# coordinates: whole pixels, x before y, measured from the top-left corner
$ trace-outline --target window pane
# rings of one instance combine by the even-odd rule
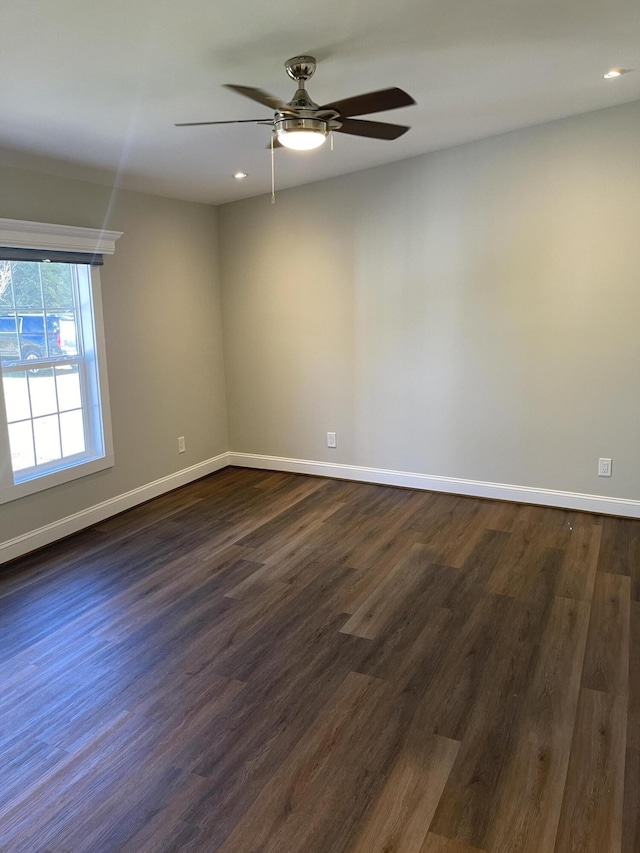
[[[51,313],[27,311],[19,308],[14,316],[20,339],[19,354],[24,359],[33,359],[45,357],[59,358],[65,354],[61,346],[61,331],[62,315]],[[4,325],[8,324],[8,314],[4,321]],[[72,329],[71,337],[75,338],[75,333]]]
[[[36,463],[41,464],[48,463],[61,458],[62,454],[61,451],[58,415],[51,416],[34,419],[33,424],[36,452]]]
[[[81,407],[81,396],[79,370],[77,364],[55,368],[57,390],[58,396],[58,407],[59,411],[64,411]]]
[[[56,386],[52,368],[41,370],[32,370],[28,371],[30,393],[33,416],[35,417],[53,413],[57,411],[57,407]]]
[[[46,339],[44,333],[44,318],[28,314],[18,314],[18,324],[20,329],[19,352],[20,358],[27,360],[32,360],[46,356]]]
[[[42,334],[43,342],[43,347],[47,356],[52,357],[59,357],[62,353],[60,346],[60,319],[58,315],[48,313],[42,316],[41,326],[39,323],[38,331]]]
[[[35,462],[33,439],[31,421],[10,424],[8,428],[11,453],[12,467],[14,471],[22,470],[33,466]]]
[[[9,423],[15,421],[27,419],[31,417],[28,383],[27,379],[26,372],[20,372],[18,373],[11,373],[4,376],[3,381],[4,394],[7,419]]]
[[[0,360],[8,362],[14,362],[20,358],[18,328],[18,321],[14,312],[8,311],[0,312]]]
[[[15,262],[6,261],[0,261],[0,308],[12,308],[14,303],[13,290],[12,273]]]
[[[85,450],[84,427],[82,410],[76,410],[74,411],[65,412],[60,415],[60,426],[62,441],[62,451],[64,456],[70,456],[79,453],[83,453]]]
[[[66,313],[59,316],[59,346],[65,356],[74,356],[78,354],[78,339],[75,314]]]
[[[39,264],[31,262],[15,262],[13,268],[13,278],[15,302],[17,308],[43,308],[43,299],[40,280]]]
[[[42,265],[41,269],[44,300],[44,304],[47,309],[73,309],[73,293],[70,264],[60,263],[50,263]]]

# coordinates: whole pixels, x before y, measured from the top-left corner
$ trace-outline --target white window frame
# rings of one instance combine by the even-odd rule
[[[92,296],[93,326],[95,341],[95,370],[97,375],[98,395],[86,404],[98,410],[94,413],[102,423],[103,441],[102,454],[89,460],[71,461],[66,467],[48,472],[44,471],[35,473],[33,477],[19,482],[14,482],[3,388],[0,380],[0,504],[4,503],[57,486],[113,466],[114,460],[103,322],[99,266],[89,266]],[[122,234],[118,232],[18,220],[0,219],[0,246],[4,247],[110,255],[115,252],[115,242]]]

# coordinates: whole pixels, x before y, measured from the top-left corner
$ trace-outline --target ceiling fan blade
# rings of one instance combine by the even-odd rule
[[[323,105],[320,109],[332,109],[338,112],[341,116],[348,117],[363,115],[409,106],[415,104],[414,99],[407,93],[401,89],[395,87],[387,89],[368,93]]]
[[[267,93],[260,89],[251,87],[240,86],[232,84],[224,84],[226,88],[230,89],[241,95],[259,103],[272,109],[296,115],[296,111],[288,104],[280,99]]]
[[[335,132],[345,133],[353,135],[386,140],[395,140],[410,129],[408,126],[403,126],[394,124],[354,119],[342,119],[342,126]]]
[[[239,120],[217,121],[196,122],[182,123],[177,123],[173,126],[180,127],[211,125],[217,125],[237,123],[263,123],[272,124],[271,120],[259,119],[252,119],[250,120]]]

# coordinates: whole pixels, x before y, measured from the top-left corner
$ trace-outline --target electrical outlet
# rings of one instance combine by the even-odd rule
[[[598,462],[598,476],[603,477],[611,477],[612,473],[612,458],[600,458]]]
[[[336,448],[337,446],[336,432],[327,432],[327,446],[330,448]]]
[[[182,437],[178,437],[178,452],[180,453],[184,453],[186,449],[185,440],[184,436],[180,436]]]

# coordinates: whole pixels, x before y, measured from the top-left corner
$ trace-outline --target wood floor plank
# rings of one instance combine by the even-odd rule
[[[447,603],[452,609],[462,613],[474,606],[480,595],[490,591],[488,583],[496,565],[508,544],[511,538],[511,534],[486,528],[462,566],[464,573],[459,586],[453,591]],[[499,599],[499,595],[494,595],[495,600]]]
[[[447,523],[434,528],[430,525],[426,526],[422,523],[417,526],[421,531],[420,540],[435,550],[436,562],[456,568],[463,568],[489,529],[498,529],[505,510],[505,505],[481,502],[471,505],[460,498],[455,498],[454,510],[451,516],[447,518]]]
[[[509,520],[516,505],[479,499],[472,503],[466,499],[457,495],[440,493],[432,493],[420,511],[410,520],[410,528],[420,533],[420,541],[426,544],[436,544],[441,547],[450,548],[450,556],[456,554],[464,561],[468,555],[463,554],[468,537],[464,536],[464,529],[469,530],[473,539],[478,530],[490,529],[509,530]],[[462,563],[453,567],[461,568]]]
[[[192,555],[181,557],[167,565],[164,571],[158,572],[123,591],[120,596],[127,600],[127,605],[118,616],[105,619],[98,626],[94,622],[90,627],[92,635],[114,642],[124,639],[131,631],[132,623],[139,630],[175,606],[184,596],[200,589],[203,597],[216,590],[224,591],[252,575],[260,568],[260,564],[241,558],[245,550],[232,545],[203,561]]]
[[[570,753],[589,618],[589,603],[556,597],[531,683],[523,698],[525,710],[513,748],[501,777],[497,807],[487,834],[487,848],[493,853],[536,853],[554,849]]]
[[[352,614],[360,608],[393,566],[397,564],[416,542],[416,533],[395,528],[382,533],[379,528],[376,534],[372,532],[365,539],[365,544],[351,553],[347,564],[361,570],[354,576],[354,581],[342,597],[339,606],[342,612]]]
[[[505,529],[511,534],[508,543],[496,564],[488,582],[488,588],[498,594],[517,596],[529,577],[528,567],[535,564],[541,557],[542,553],[549,549],[563,549],[569,542],[571,533],[564,513],[558,513],[545,507],[519,506]]]
[[[595,583],[582,676],[582,683],[556,847],[558,853],[575,850],[587,853],[603,850],[617,851],[621,850],[628,702],[630,607],[631,578],[623,575],[598,572]]]
[[[442,665],[447,651],[447,641],[454,638],[456,631],[452,611],[440,606],[456,579],[456,570],[433,565],[425,576],[423,583],[410,600],[403,603],[402,612],[397,614],[396,620],[377,640],[367,641],[368,647],[358,668],[360,672],[393,681],[400,689],[421,695]]]
[[[536,548],[523,563],[527,570],[526,578],[522,582],[514,601],[513,610],[512,629],[521,642],[540,643],[546,629],[554,603],[562,574],[565,555],[562,550],[554,548],[540,549]]]
[[[627,728],[627,747],[640,752],[640,602],[632,601],[630,608],[630,623],[628,656],[629,670],[629,690]]]
[[[490,657],[481,691],[471,711],[469,722],[464,733],[457,762],[448,779],[431,825],[432,832],[481,849],[485,847],[487,834],[498,805],[499,784],[509,757],[515,746],[519,723],[524,711],[522,698],[531,680],[536,661],[536,646],[516,641],[507,619]]]
[[[610,517],[604,517],[602,521],[603,531],[599,557],[598,572],[620,574],[629,577],[631,581],[631,596],[634,601],[640,601],[640,529],[634,520]]]
[[[596,853],[606,850],[616,853],[621,850],[624,782],[626,726],[626,697],[583,688],[580,692],[572,749],[555,849],[556,853]]]
[[[565,551],[566,555],[564,560],[562,573],[558,586],[557,595],[589,601],[592,599],[602,536],[602,525],[593,520],[591,516],[587,516],[573,527],[570,542]]]
[[[596,690],[627,695],[629,678],[630,587],[630,580],[627,576],[598,572],[595,584],[582,679],[582,686]]]
[[[380,740],[378,724],[382,707],[386,713],[389,694],[384,681],[351,672],[331,701],[329,707],[278,771],[219,850],[219,853],[249,853],[258,849],[271,853],[276,851],[314,849],[320,853],[336,850],[333,839],[351,835],[351,826],[365,809],[368,796],[376,786],[377,772],[382,768],[378,754],[384,750]],[[357,738],[355,733],[370,730],[370,738]],[[362,755],[362,761],[354,760],[357,755]],[[347,793],[350,801],[345,803]]]
[[[212,780],[216,784],[210,796],[193,803],[185,818],[188,822],[200,826],[214,848],[226,838],[270,780],[277,768],[289,759],[296,746],[311,728],[320,710],[332,701],[340,685],[359,659],[358,650],[364,640],[339,634],[337,630],[341,617],[335,614],[333,620],[313,629],[317,642],[298,649],[300,663],[283,667],[281,660],[273,656],[254,674],[251,681],[228,712],[223,724],[201,747],[199,758],[192,767],[192,771]]]
[[[272,504],[272,513],[264,522],[237,540],[237,544],[246,547],[257,549],[282,538],[294,538],[315,525],[316,521],[323,520],[330,515],[334,508],[330,500],[325,497],[320,484],[316,481],[309,485],[300,484],[299,491],[299,497],[296,501],[287,500],[287,512],[282,512],[282,506],[278,503]]]
[[[366,821],[363,830],[351,849],[351,853],[419,853],[460,746],[458,742],[434,735],[425,738],[419,751],[403,751],[396,762],[383,789]]]
[[[328,624],[339,624],[341,620],[331,607],[332,598],[344,577],[349,574],[350,570],[340,566],[326,570],[321,566],[313,565],[309,582],[299,588],[284,587],[283,592],[277,591],[277,601],[284,600],[284,607],[276,607],[273,612],[267,614],[270,618],[263,620],[260,631],[251,633],[245,642],[226,642],[225,647],[218,650],[216,665],[221,674],[244,681],[250,681],[259,675],[263,667],[271,668],[273,661],[273,648],[277,646],[282,655],[289,654],[288,662],[297,661],[309,646],[315,646],[315,631],[322,632]],[[245,608],[251,604],[259,609],[259,600],[243,603]],[[274,594],[268,590],[263,595],[268,596]]]
[[[256,570],[225,592],[226,596],[240,600],[244,600],[260,594],[271,584],[276,583],[294,586],[300,588],[308,583],[314,576],[319,565],[317,550],[310,546],[296,545],[287,550],[279,549],[279,556],[277,561],[271,557],[265,563],[254,563]]]
[[[455,740],[463,739],[491,663],[493,650],[499,637],[502,623],[507,619],[511,605],[511,600],[503,596],[483,595],[469,611],[463,610],[464,620],[453,614],[447,652],[420,705],[420,713],[424,727],[433,732]]]
[[[622,846],[622,853],[636,853],[640,848],[640,754],[637,750],[627,749],[625,760],[625,781],[623,811]]]
[[[403,600],[412,595],[423,582],[424,578],[433,562],[433,550],[427,546],[417,544],[411,546],[406,557],[395,564],[384,577],[380,579],[370,594],[341,629],[342,632],[369,639],[376,639],[394,619],[397,613],[402,611]]]
[[[496,594],[516,596],[527,576],[527,566],[538,559],[539,551],[537,545],[531,553],[531,539],[519,531],[510,537],[510,541],[497,561],[487,583],[487,588]]]
[[[487,853],[487,851],[480,850],[459,842],[430,832],[426,838],[422,847],[419,853]]]
[[[112,754],[112,760],[105,765],[108,769],[103,776],[103,785],[106,775],[115,771],[119,762],[113,758],[118,754],[122,762],[123,747],[139,743],[144,736],[146,724],[142,718],[137,719],[128,714],[122,714],[108,720],[85,749],[66,756],[65,760],[57,764],[49,774],[44,774],[28,788],[0,806],[0,849],[12,850],[20,848],[38,850],[64,843],[60,837],[60,823],[70,811],[74,816],[73,827],[85,818],[80,802],[74,800],[79,789],[86,790],[87,781],[102,763],[106,755]],[[99,800],[102,786],[97,784],[89,787]],[[50,796],[54,789],[56,797]]]

